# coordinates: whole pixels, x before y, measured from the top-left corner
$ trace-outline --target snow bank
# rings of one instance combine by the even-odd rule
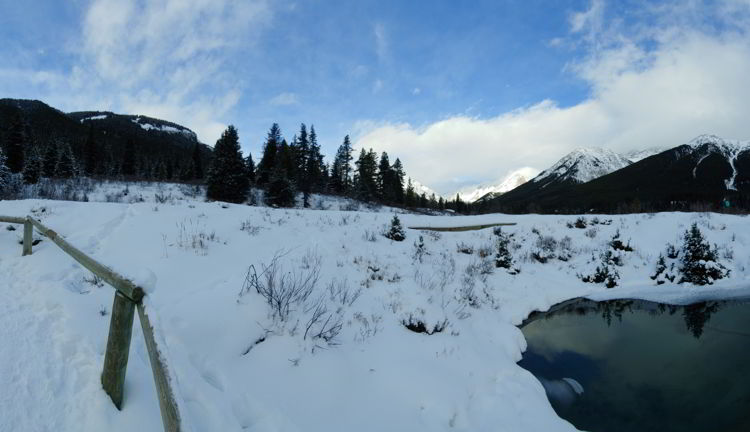
[[[148,289],[147,301],[158,318],[159,333],[176,383],[183,415],[194,431],[237,430],[268,431],[331,430],[571,431],[576,429],[556,416],[539,381],[516,364],[527,344],[517,326],[532,310],[544,310],[561,301],[582,295],[595,299],[631,297],[684,302],[701,296],[737,296],[747,294],[750,239],[747,218],[727,215],[665,214],[589,217],[586,229],[574,228],[574,216],[492,215],[465,217],[400,214],[404,226],[438,226],[517,222],[503,231],[513,235],[512,252],[517,275],[486,265],[479,253],[493,250],[493,230],[436,233],[408,230],[405,242],[393,242],[380,235],[392,217],[388,212],[280,209],[203,202],[197,198],[127,203],[83,203],[33,200],[0,202],[0,215],[34,215],[82,250]],[[8,342],[0,353],[0,430],[44,430],[54,425],[61,430],[160,430],[161,421],[146,350],[138,324],[134,330],[122,412],[115,410],[99,385],[114,290],[100,284],[49,241],[42,240],[31,257],[20,257],[19,231],[9,231],[0,223],[0,338]],[[711,286],[654,285],[650,278],[658,256],[670,242],[679,245],[682,234],[694,221],[714,244],[732,276]],[[306,298],[292,303],[285,320],[279,320],[267,300],[247,281],[251,265],[261,279],[276,255],[280,275],[300,281],[317,269],[317,283]],[[609,290],[602,285],[581,283],[580,275],[589,272],[617,229],[635,250],[624,254],[619,287]],[[539,263],[533,256],[551,237],[556,242],[547,264]],[[427,253],[419,261],[413,244],[421,234]],[[411,332],[404,324],[421,322],[432,334]],[[323,320],[310,323],[316,311],[323,311]],[[128,195],[147,192],[132,185]],[[471,254],[459,252],[458,243],[469,247]],[[323,332],[338,323],[338,331]]]

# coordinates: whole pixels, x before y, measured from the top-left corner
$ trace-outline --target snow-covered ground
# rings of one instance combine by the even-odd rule
[[[492,230],[432,234],[408,230],[405,242],[393,242],[380,235],[393,216],[389,211],[291,210],[211,203],[183,194],[180,199],[114,203],[29,200],[0,202],[0,216],[35,215],[80,249],[151,289],[146,298],[165,343],[164,353],[177,378],[176,391],[186,424],[194,431],[563,431],[575,429],[555,415],[538,380],[517,365],[526,343],[517,325],[532,312],[576,296],[633,297],[686,301],[704,296],[735,296],[749,293],[750,233],[746,217],[710,214],[663,214],[600,217],[582,230],[571,225],[575,216],[489,215],[467,217],[400,215],[404,226],[455,226],[502,222],[519,223],[503,230],[514,234],[513,251],[517,276],[495,268],[478,254],[493,245]],[[146,350],[138,322],[134,329],[122,412],[118,412],[101,389],[100,379],[114,289],[97,285],[88,272],[44,238],[31,256],[20,257],[22,226],[11,232],[0,223],[0,430],[160,431],[161,421]],[[682,234],[695,221],[718,250],[731,275],[709,287],[664,284],[657,287],[649,277],[668,242],[680,246]],[[300,283],[318,277],[311,294],[275,311],[245,279],[252,265],[263,280],[275,255],[278,276]],[[579,274],[589,274],[617,229],[635,250],[624,254],[619,288],[580,282]],[[531,258],[552,237],[556,243],[545,265]],[[421,322],[434,334],[415,333],[404,326]],[[421,234],[425,254],[414,254]],[[142,187],[127,193],[149,195]]]

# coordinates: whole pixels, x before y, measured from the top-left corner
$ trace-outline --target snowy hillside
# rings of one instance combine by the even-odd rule
[[[576,218],[572,216],[490,215],[464,217],[401,215],[404,226],[457,226],[499,222],[517,222],[503,231],[511,235],[512,272],[494,266],[495,239],[492,230],[436,233],[406,230],[406,242],[394,242],[381,235],[393,214],[375,212],[288,210],[183,200],[152,200],[128,204],[29,200],[0,202],[0,215],[33,215],[89,254],[148,288],[147,301],[165,348],[164,355],[177,378],[176,389],[183,418],[191,431],[574,431],[572,426],[555,415],[538,380],[516,365],[527,344],[517,326],[531,312],[577,296],[634,297],[680,301],[696,297],[747,294],[750,244],[746,218],[740,216],[678,213]],[[114,290],[102,285],[44,237],[30,256],[20,257],[19,228],[0,223],[0,387],[0,430],[160,431],[159,409],[141,330],[134,330],[122,412],[115,410],[99,383]],[[665,283],[657,286],[650,277],[668,244],[681,245],[682,233],[695,221],[732,274],[709,287]],[[620,253],[619,287],[608,290],[601,284],[582,283],[580,275],[592,273],[617,231],[635,250]],[[284,308],[272,307],[262,289],[268,279],[310,288]],[[132,188],[129,194],[148,195]]]
[[[544,171],[532,180],[534,182],[541,182],[546,180],[553,179],[560,181],[572,181],[576,183],[584,183],[613,172],[631,164],[629,159],[608,149],[594,148],[587,149],[577,149],[566,155],[550,168]]]
[[[412,185],[414,189],[416,194],[420,195],[424,194],[428,198],[432,196],[433,194],[437,197],[441,196],[430,188],[417,181],[418,180],[411,179]]]
[[[650,148],[630,151],[623,154],[627,159],[634,163],[635,163],[646,158],[660,153],[666,150],[666,148],[654,147]]]
[[[502,180],[488,184],[463,189],[457,193],[464,202],[474,202],[482,198],[495,196],[509,191],[525,183],[539,174],[539,170],[529,167],[526,167],[516,170],[505,176]]]

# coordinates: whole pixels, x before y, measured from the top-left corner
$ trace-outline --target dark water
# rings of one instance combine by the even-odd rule
[[[681,431],[750,431],[750,302],[704,302],[686,306],[675,306],[635,300],[620,300],[605,302],[576,300],[556,306],[549,313],[532,315],[521,328],[529,346],[519,364],[534,374],[544,386],[556,413],[580,429],[590,431]]]

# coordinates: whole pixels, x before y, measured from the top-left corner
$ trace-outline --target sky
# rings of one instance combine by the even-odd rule
[[[151,116],[179,123],[195,131],[201,141],[212,146],[228,123],[239,128],[242,149],[258,159],[267,130],[276,121],[289,140],[302,124],[314,125],[325,155],[332,155],[347,133],[357,148],[371,148],[402,160],[408,175],[444,195],[474,185],[496,182],[523,166],[544,169],[576,147],[602,147],[621,152],[652,147],[671,148],[706,132],[733,139],[750,139],[750,0],[701,1],[564,0],[486,1],[314,0],[297,2],[210,0],[81,0],[24,2],[0,0],[0,97],[39,99],[63,111],[102,110]]]

